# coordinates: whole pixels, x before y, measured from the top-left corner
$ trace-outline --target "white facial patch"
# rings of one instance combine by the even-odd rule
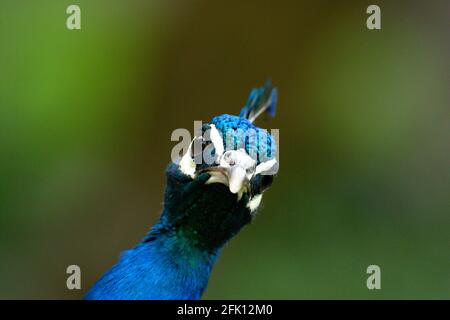
[[[256,167],[255,174],[255,175],[259,174],[268,175],[273,175],[277,173],[278,171],[278,166],[279,166],[277,161],[275,158],[261,163]]]
[[[223,140],[219,132],[213,123],[209,126],[211,127],[210,132],[210,138],[215,148],[215,152],[217,159],[221,159],[220,158],[224,152],[224,149]]]
[[[194,137],[189,146],[187,151],[181,159],[179,163],[180,169],[183,174],[188,175],[193,178],[194,178],[196,167],[195,161],[194,160],[191,156],[192,152],[192,147],[194,140],[195,142],[196,137]]]
[[[248,203],[247,206],[250,210],[252,212],[256,210],[259,206],[261,202],[262,198],[262,194],[257,194],[259,195],[255,195]]]

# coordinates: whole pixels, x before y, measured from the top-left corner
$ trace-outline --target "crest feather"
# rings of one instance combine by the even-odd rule
[[[271,81],[267,80],[263,87],[255,88],[251,90],[247,103],[241,111],[240,116],[247,119],[251,122],[254,122],[258,116],[265,112],[274,118],[276,112],[276,108],[277,100],[278,96],[277,89],[273,87]]]

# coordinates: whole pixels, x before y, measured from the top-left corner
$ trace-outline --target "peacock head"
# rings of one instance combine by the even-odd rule
[[[225,114],[213,118],[211,122],[202,125],[202,134],[194,138],[179,162],[170,164],[167,171],[167,186],[165,196],[166,213],[163,217],[170,225],[197,245],[212,249],[220,247],[244,226],[252,220],[260,204],[263,194],[271,185],[278,170],[278,163],[276,158],[277,148],[274,136],[267,131],[254,125],[253,122],[259,114],[265,111],[274,116],[277,91],[267,82],[264,87],[253,90],[247,104],[239,116]]]

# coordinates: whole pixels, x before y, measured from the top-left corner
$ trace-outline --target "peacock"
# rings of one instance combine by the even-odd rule
[[[261,87],[251,90],[248,100],[238,116],[225,114],[214,117],[210,123],[204,123],[201,128],[202,135],[194,137],[185,153],[169,164],[166,170],[166,185],[164,193],[164,206],[158,222],[154,225],[140,243],[133,248],[122,253],[118,262],[98,280],[86,294],[84,299],[125,300],[143,299],[160,300],[193,300],[200,299],[206,288],[213,267],[224,244],[239,232],[241,228],[252,221],[260,204],[263,193],[270,187],[278,170],[276,138],[267,131],[254,125],[256,118],[264,113],[275,117],[277,98],[277,91],[269,80]]]

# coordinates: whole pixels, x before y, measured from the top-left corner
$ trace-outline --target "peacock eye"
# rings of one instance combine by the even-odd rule
[[[266,190],[270,187],[273,181],[273,175],[262,175],[259,189],[260,193],[261,193]]]

